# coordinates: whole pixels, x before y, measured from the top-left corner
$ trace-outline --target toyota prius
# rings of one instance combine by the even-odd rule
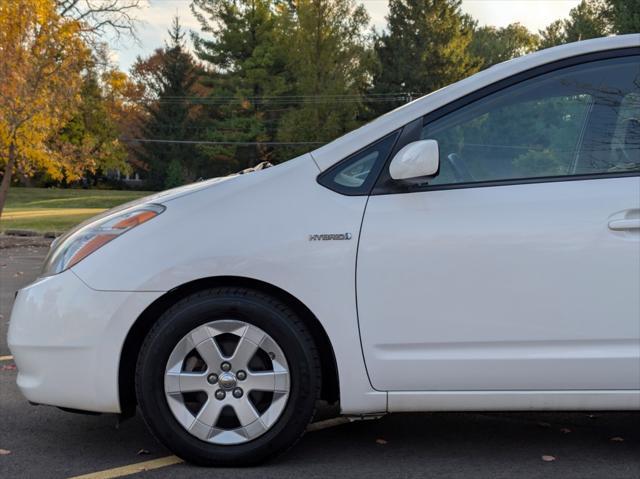
[[[339,404],[341,414],[356,418],[408,411],[523,410],[640,410],[640,34],[570,43],[500,64],[404,106],[316,150],[272,168],[206,181],[160,193],[109,211],[82,224],[53,243],[39,280],[19,291],[10,317],[9,344],[18,369],[17,384],[28,401],[80,411],[131,414],[138,408],[154,435],[177,455],[198,465],[252,465],[285,451],[302,436],[320,399]]]

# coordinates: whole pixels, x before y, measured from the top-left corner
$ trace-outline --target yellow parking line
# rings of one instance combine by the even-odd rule
[[[177,456],[168,456],[157,459],[115,468],[73,477],[68,479],[112,479],[151,470],[152,470],[185,462]],[[351,421],[345,417],[338,417],[310,424],[307,429],[307,432],[312,432],[348,423]]]
[[[116,478],[156,469],[172,465],[178,464],[184,461],[176,456],[167,456],[161,458],[115,468],[73,477],[69,479],[109,479]]]
[[[0,361],[9,361],[13,360],[13,356],[9,355],[5,356],[0,356]]]

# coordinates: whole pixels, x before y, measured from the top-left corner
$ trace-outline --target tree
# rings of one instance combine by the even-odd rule
[[[531,32],[524,26],[518,23],[514,23],[502,28],[498,28],[491,26],[485,26],[476,29],[473,35],[473,39],[470,45],[470,53],[482,61],[481,68],[487,68],[498,63],[509,60],[516,57],[521,56],[536,50],[539,40],[537,35]]]
[[[142,126],[145,115],[145,87],[136,81],[130,76],[114,67],[104,60],[97,63],[104,66],[99,73],[102,95],[108,116],[118,132],[118,138],[126,147],[126,162],[128,166],[125,170],[144,172],[148,171],[148,166],[139,157],[135,149],[136,143],[128,142],[127,139],[143,137]]]
[[[93,46],[101,45],[106,35],[110,35],[118,39],[122,36],[136,36],[136,19],[133,13],[141,7],[141,0],[54,0],[57,11],[61,18],[72,20],[80,27],[80,34],[87,43]]]
[[[54,133],[50,141],[51,147],[67,158],[71,158],[70,164],[74,165],[79,169],[74,173],[74,177],[83,176],[93,176],[100,172],[113,171],[127,171],[127,151],[124,145],[119,140],[120,133],[117,121],[117,117],[111,109],[96,63],[92,60],[83,75],[80,99],[76,114],[58,131]]]
[[[604,0],[582,0],[575,8],[570,11],[568,19],[564,21],[565,38],[566,42],[571,42],[606,36],[610,31],[609,25],[606,13],[607,7]]]
[[[557,20],[544,29],[539,32],[541,39],[539,49],[547,48],[561,44],[605,36],[609,34],[611,30],[608,13],[608,7],[605,0],[582,0],[577,6],[570,11],[569,18],[562,20]]]
[[[381,66],[374,76],[374,94],[406,94],[409,98],[426,94],[470,75],[478,70],[478,63],[472,56],[469,48],[472,40],[474,23],[471,18],[461,12],[461,0],[390,0],[387,30],[376,37],[375,48]]]
[[[54,179],[76,179],[78,168],[73,159],[60,154],[51,148],[48,141],[52,134],[60,129],[73,115],[80,98],[79,94],[82,83],[81,71],[85,66],[89,57],[88,51],[80,36],[80,25],[75,21],[63,19],[57,14],[52,0],[14,0],[10,2],[0,2],[0,103],[0,164],[4,168],[0,188],[0,216],[2,211],[14,172],[19,172],[20,176],[28,177],[38,170],[44,170]]]
[[[373,57],[367,47],[367,39],[364,32],[368,25],[369,18],[364,7],[353,0],[298,0],[289,14],[285,29],[289,46],[287,67],[292,77],[293,95],[301,102],[283,115],[278,129],[278,140],[286,142],[327,142],[359,125],[359,117],[364,110],[363,96],[368,86]],[[289,148],[281,151],[282,158],[301,151]]]
[[[165,188],[169,189],[180,186],[184,184],[184,171],[179,159],[178,158],[171,159],[167,168],[166,177],[164,184]]]
[[[539,31],[540,41],[538,46],[540,50],[563,44],[567,42],[564,27],[564,20],[556,20],[550,24],[544,29]]]
[[[613,31],[619,34],[637,33],[640,32],[640,0],[607,0],[607,17],[611,23]]]
[[[139,144],[138,155],[149,167],[149,182],[152,187],[160,189],[174,185],[183,179],[196,180],[198,173],[200,155],[195,145],[186,142],[194,138],[198,127],[195,120],[194,87],[198,78],[198,67],[190,53],[184,49],[184,34],[178,18],[175,16],[172,28],[169,33],[170,39],[165,48],[156,50],[154,54],[146,60],[138,59],[133,68],[135,78],[147,88],[147,99],[146,116],[143,120],[141,130],[145,138],[153,141]],[[172,165],[170,184],[166,183],[170,165]],[[176,168],[182,168],[181,174],[176,174]]]
[[[203,34],[193,36],[196,55],[206,65],[202,83],[212,92],[206,102],[209,127],[206,134],[206,140],[223,143],[218,145],[205,147],[206,154],[216,161],[217,173],[224,174],[254,165],[261,161],[272,159],[273,149],[264,143],[273,141],[276,133],[278,115],[283,106],[281,96],[290,91],[287,69],[287,49],[292,46],[290,40],[285,44],[281,37],[287,34],[280,23],[286,7],[275,0],[193,0],[192,11],[200,23]],[[247,146],[239,147],[244,142]]]

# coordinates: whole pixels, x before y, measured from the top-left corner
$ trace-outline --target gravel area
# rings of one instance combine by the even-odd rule
[[[49,246],[53,240],[52,238],[46,238],[42,236],[20,236],[0,234],[0,249],[16,248],[23,247],[49,247]]]

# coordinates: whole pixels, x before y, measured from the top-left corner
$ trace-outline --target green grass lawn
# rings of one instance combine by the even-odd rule
[[[107,209],[152,193],[139,191],[64,189],[44,188],[29,188],[11,187],[0,222],[0,231],[15,229],[34,230],[40,232],[64,232],[79,223]]]

